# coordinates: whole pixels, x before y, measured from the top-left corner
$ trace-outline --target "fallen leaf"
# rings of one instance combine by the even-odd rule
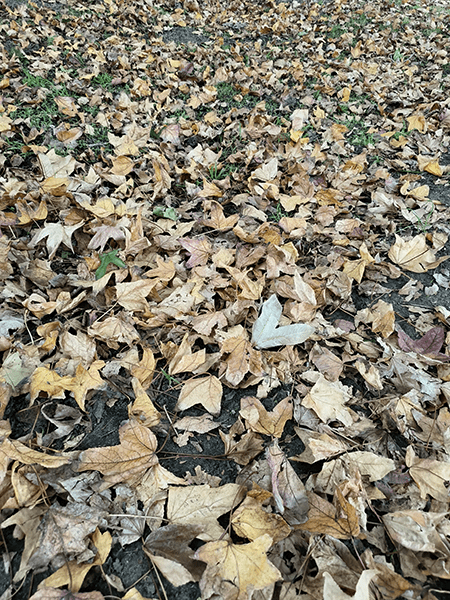
[[[53,259],[61,243],[63,243],[71,252],[75,252],[72,246],[71,238],[74,232],[84,225],[84,221],[72,226],[64,226],[59,223],[49,223],[42,229],[36,232],[29,244],[32,248],[38,244],[43,239],[47,238],[47,249],[49,253],[49,260]]]
[[[396,234],[396,242],[390,249],[388,253],[389,258],[396,264],[410,271],[417,273],[423,273],[435,268],[449,257],[447,256],[437,259],[432,250],[427,246],[425,236],[420,234],[409,240],[405,240]]]
[[[88,449],[81,453],[79,460],[78,471],[94,470],[98,471],[104,475],[103,483],[104,489],[120,482],[126,482],[131,486],[138,484],[147,470],[159,462],[155,454],[157,446],[157,440],[154,434],[147,428],[133,420],[123,422],[119,429],[120,445]]]
[[[221,410],[221,403],[223,391],[221,381],[212,375],[197,379],[191,379],[184,384],[181,390],[176,406],[176,410],[183,411],[197,404],[201,404],[208,412],[215,416],[219,415]]]
[[[303,324],[295,324],[286,326],[278,327],[278,323],[282,313],[282,307],[274,293],[263,305],[260,315],[253,325],[252,334],[252,342],[257,347],[262,349],[285,345],[294,345],[302,343],[310,337],[314,332],[313,326]]]
[[[269,535],[265,534],[249,544],[235,545],[224,540],[207,543],[196,551],[194,558],[207,563],[207,567],[200,581],[200,588],[204,597],[209,597],[214,594],[223,598],[225,593],[228,600],[246,600],[254,590],[261,590],[282,578],[281,574],[267,558],[267,552],[272,545],[273,541]]]
[[[286,423],[292,416],[293,409],[292,404],[288,398],[285,398],[280,402],[276,406],[272,412],[268,412],[257,398],[251,397],[243,397],[241,401],[240,415],[246,422],[247,427],[253,431],[267,435],[271,435],[277,438],[281,437]]]
[[[167,510],[167,518],[171,524],[186,525],[196,525],[201,524],[202,530],[197,537],[203,540],[215,540],[226,534],[217,519],[222,515],[232,510],[232,508],[239,504],[245,494],[243,488],[237,484],[230,483],[213,489],[208,485],[190,486],[183,488],[170,487],[169,492]]]

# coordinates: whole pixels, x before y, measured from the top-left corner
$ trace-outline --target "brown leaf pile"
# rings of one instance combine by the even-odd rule
[[[100,600],[104,595],[143,600],[142,592],[173,599],[190,588],[194,597],[236,600],[281,598],[432,599],[449,581],[450,386],[449,221],[450,71],[448,67],[449,2],[325,0],[321,2],[250,2],[106,0],[98,3],[0,3],[0,423],[0,506],[6,583],[0,597]],[[149,570],[130,584],[113,571],[118,551],[138,542]],[[115,443],[89,436],[106,409],[115,409],[118,398],[127,398],[126,420],[114,426]],[[190,448],[173,471],[167,467],[165,444]],[[202,445],[213,437],[223,450],[218,455],[205,457]],[[209,473],[195,463],[195,457],[212,459]],[[274,402],[277,388],[285,391],[280,402]]]

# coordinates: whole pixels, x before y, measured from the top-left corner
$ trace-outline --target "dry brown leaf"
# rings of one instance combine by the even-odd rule
[[[92,541],[97,551],[97,553],[93,561],[88,563],[79,563],[76,561],[70,561],[64,565],[39,585],[39,589],[44,591],[50,587],[57,586],[59,587],[69,585],[71,592],[76,594],[74,599],[79,597],[81,600],[84,596],[86,600],[91,600],[91,597],[84,594],[77,594],[82,585],[87,574],[93,567],[104,564],[109,554],[112,543],[112,538],[110,533],[106,531],[102,534],[97,527],[92,536]],[[95,594],[99,594],[96,591],[92,600],[96,600]],[[48,598],[44,596],[43,600]]]
[[[261,377],[263,373],[260,351],[255,350],[246,337],[244,330],[236,331],[238,335],[225,339],[220,345],[221,353],[230,355],[223,359],[221,365],[221,370],[225,372],[225,379],[232,385],[239,385],[249,371],[257,377]]]
[[[133,390],[135,395],[135,399],[132,405],[128,409],[130,419],[134,418],[142,425],[149,428],[154,427],[160,423],[161,415],[157,410],[149,397],[144,390],[143,386],[137,378],[133,376],[132,381]]]
[[[219,203],[215,202],[211,202],[210,218],[203,221],[204,225],[212,228],[219,231],[227,231],[235,226],[239,219],[239,215],[232,215],[228,217],[225,217],[222,207]]]
[[[335,506],[316,494],[309,492],[308,497],[310,509],[308,513],[308,521],[296,527],[314,534],[326,534],[338,539],[349,539],[353,537],[358,537],[360,530],[356,510],[344,497],[338,486],[336,489],[336,496],[337,506]]]
[[[240,416],[245,419],[247,427],[255,432],[280,438],[282,435],[286,421],[292,418],[293,410],[291,401],[287,398],[285,398],[275,406],[274,411],[268,412],[257,398],[253,397],[245,397],[241,399]]]
[[[182,488],[171,487],[169,490],[167,510],[167,517],[171,524],[186,525],[201,525],[203,531],[196,536],[203,540],[215,540],[226,534],[217,520],[220,516],[232,510],[232,508],[239,504],[245,494],[241,485],[229,483],[217,488],[212,488],[208,485],[190,486]]]
[[[429,495],[444,503],[448,502],[449,498],[448,490],[445,484],[450,481],[450,463],[431,459],[421,459],[415,456],[413,447],[409,446],[406,453],[405,460],[406,464],[409,468],[409,473],[419,488],[421,497],[424,499]]]
[[[427,246],[425,236],[420,234],[409,240],[405,240],[396,235],[396,242],[390,249],[388,253],[390,259],[396,264],[410,271],[417,273],[423,273],[435,268],[449,257],[447,256],[437,259],[433,251]]]
[[[184,372],[194,372],[206,361],[206,353],[205,348],[192,354],[192,349],[188,334],[186,334],[183,339],[177,351],[169,363],[169,375],[175,375]]]
[[[266,451],[266,460],[271,472],[272,493],[278,510],[290,525],[296,525],[306,521],[309,507],[307,495],[304,485],[294,470],[279,446],[276,439]]]
[[[151,349],[146,347],[147,348],[143,348],[143,352],[142,359],[136,364],[132,364],[128,366],[129,370],[130,370],[132,375],[138,379],[142,386],[144,390],[149,388],[153,379],[154,374],[156,366],[156,361],[153,353]]]
[[[247,465],[261,452],[264,446],[262,438],[253,432],[246,432],[242,422],[239,418],[230,429],[228,435],[220,430],[219,434],[225,446],[225,455],[231,458],[239,465]]]
[[[344,405],[351,399],[350,388],[337,381],[335,382],[328,382],[321,373],[316,382],[307,395],[303,398],[302,403],[304,407],[313,409],[314,411],[324,423],[336,420],[348,426],[353,423],[352,411]]]
[[[267,558],[267,552],[272,545],[273,541],[269,535],[265,534],[249,544],[235,545],[224,540],[220,541],[210,542],[201,547],[195,554],[195,558],[207,563],[207,567],[200,581],[200,588],[204,597],[210,597],[213,593],[220,597],[225,597],[229,600],[246,600],[253,590],[261,590],[282,578],[281,574]]]
[[[281,516],[272,513],[265,510],[262,504],[273,496],[270,493],[264,490],[253,489],[247,493],[247,496],[242,504],[234,511],[231,522],[236,533],[241,537],[253,541],[265,534],[270,535],[275,543],[289,536],[291,532],[291,528]]]
[[[176,406],[176,410],[183,411],[197,404],[201,404],[209,412],[215,416],[219,415],[221,410],[221,402],[223,391],[221,381],[212,375],[197,379],[191,379],[184,384],[181,390]]]
[[[120,445],[88,449],[81,453],[77,471],[96,470],[104,475],[104,489],[120,482],[126,482],[130,487],[138,484],[147,470],[158,463],[155,453],[157,446],[157,440],[154,434],[147,428],[133,420],[124,422],[119,429]]]

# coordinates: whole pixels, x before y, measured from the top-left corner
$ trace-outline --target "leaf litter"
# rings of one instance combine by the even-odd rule
[[[1,598],[198,598],[257,599],[261,598],[442,598],[449,591],[450,371],[449,240],[449,4],[445,2],[374,1],[270,2],[173,2],[27,3],[0,2],[0,295],[0,433],[2,557],[0,591]]]

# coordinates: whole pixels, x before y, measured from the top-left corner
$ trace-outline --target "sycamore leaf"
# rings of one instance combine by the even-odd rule
[[[425,235],[418,235],[410,240],[405,240],[396,235],[396,243],[389,249],[388,256],[393,262],[407,270],[417,273],[423,273],[438,266],[438,265],[449,257],[447,256],[436,259],[434,252],[427,246]]]
[[[124,422],[119,429],[120,445],[92,448],[84,451],[80,456],[78,471],[96,470],[103,474],[105,483],[109,486],[124,481],[131,486],[138,484],[148,469],[159,463],[155,453],[157,446],[157,440],[154,434],[148,428],[141,425],[133,420]]]
[[[213,415],[219,415],[221,409],[222,389],[222,385],[219,379],[213,375],[209,375],[198,379],[191,379],[184,383],[177,402],[176,410],[185,410],[197,404],[200,404]]]
[[[239,215],[232,215],[228,217],[225,217],[223,209],[221,205],[217,202],[213,201],[211,204],[210,219],[205,219],[203,222],[204,225],[219,231],[225,231],[235,226],[239,219]]]
[[[101,279],[106,273],[107,268],[110,263],[114,264],[120,268],[126,268],[126,264],[117,256],[119,249],[116,249],[101,255],[100,260],[100,265],[96,271],[96,280]]]
[[[255,432],[280,438],[282,435],[286,422],[291,419],[293,410],[292,404],[287,397],[277,404],[272,412],[268,412],[257,398],[248,396],[241,399],[241,405],[240,414],[242,418],[246,420],[246,424],[249,429]]]
[[[94,228],[96,232],[94,236],[89,243],[88,248],[91,249],[97,249],[102,253],[108,240],[112,238],[117,241],[125,239],[125,234],[120,228],[112,226],[102,225]]]
[[[253,325],[252,336],[252,341],[258,348],[262,349],[275,347],[283,345],[294,345],[302,343],[310,337],[314,332],[314,328],[306,324],[294,324],[286,326],[278,327],[277,326],[282,313],[282,306],[274,293],[263,305],[260,315]]]
[[[60,223],[48,223],[43,229],[38,231],[32,239],[29,244],[30,247],[34,247],[43,239],[47,238],[47,249],[49,253],[49,259],[52,259],[55,255],[61,243],[62,243],[73,252],[74,252],[72,245],[71,238],[74,232],[84,224],[84,221],[72,226],[64,226]]]
[[[250,597],[253,590],[260,590],[281,579],[281,574],[278,570],[267,558],[267,553],[273,542],[271,535],[265,534],[248,544],[236,545],[223,540],[208,543],[198,549],[193,558],[207,563],[207,567],[200,581],[200,590],[208,590],[208,597],[214,594],[220,597],[225,597],[220,593],[225,582],[229,582],[232,587],[227,590],[226,598],[230,600],[244,600]],[[202,593],[202,598],[207,596]]]
[[[208,485],[202,485],[183,487],[171,487],[169,490],[167,510],[167,518],[171,524],[188,525],[202,525],[203,531],[196,536],[200,539],[209,541],[217,539],[226,534],[217,519],[222,515],[232,510],[242,499],[244,495],[244,490],[239,484],[229,483],[222,486],[213,488]]]
[[[180,243],[191,255],[189,259],[186,263],[186,268],[192,268],[196,266],[202,266],[207,264],[209,257],[212,252],[211,243],[204,237],[200,238],[186,238],[178,240]]]
[[[404,331],[399,328],[398,333],[398,337],[399,347],[406,352],[415,352],[418,354],[427,354],[445,361],[446,360],[450,360],[450,356],[439,352],[444,342],[445,336],[445,332],[443,328],[439,327],[434,327],[429,330],[418,340],[414,340],[407,335]]]

